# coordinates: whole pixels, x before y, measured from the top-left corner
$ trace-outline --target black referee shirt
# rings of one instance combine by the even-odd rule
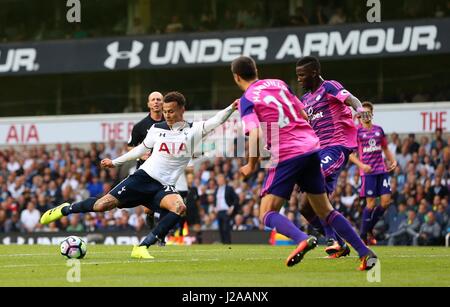
[[[150,114],[147,115],[147,116],[135,125],[134,126],[132,130],[131,136],[129,140],[128,145],[130,147],[135,147],[141,144],[144,140],[146,136],[148,131],[154,124],[159,123],[165,121],[164,117],[163,116],[161,121],[156,121],[151,118]],[[139,159],[137,163],[137,169],[141,166],[144,161],[140,159]]]

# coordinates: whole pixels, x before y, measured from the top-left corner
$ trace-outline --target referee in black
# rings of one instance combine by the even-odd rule
[[[152,92],[148,97],[147,105],[149,110],[149,114],[134,126],[128,143],[128,149],[130,150],[135,147],[141,144],[145,138],[149,129],[155,124],[162,122],[165,120],[163,116],[162,108],[163,102],[163,95],[159,92]],[[149,153],[140,158],[137,163],[136,169],[138,169],[150,155],[150,151]]]

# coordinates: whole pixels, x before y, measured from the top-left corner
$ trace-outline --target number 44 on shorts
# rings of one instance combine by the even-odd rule
[[[388,179],[384,179],[383,182],[383,187],[388,188],[390,187],[390,178]]]

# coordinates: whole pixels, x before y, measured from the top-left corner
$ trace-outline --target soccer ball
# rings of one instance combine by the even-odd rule
[[[85,242],[80,238],[76,236],[69,236],[62,241],[60,245],[60,251],[62,255],[70,259],[82,259],[86,254],[87,250],[87,246]]]

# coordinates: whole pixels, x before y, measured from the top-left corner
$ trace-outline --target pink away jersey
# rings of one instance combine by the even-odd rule
[[[308,115],[311,125],[320,140],[321,149],[331,146],[339,145],[353,149],[357,147],[356,140],[356,134],[357,130],[353,121],[351,108],[347,106],[344,102],[351,95],[338,81],[325,80],[317,90],[313,93],[309,92],[304,95],[301,100],[305,107],[305,110]]]
[[[358,150],[359,158],[363,163],[372,166],[372,172],[367,175],[373,175],[385,173],[387,172],[383,156],[383,150],[387,145],[387,141],[383,130],[380,126],[372,125],[371,129],[367,129],[362,126],[358,128],[357,133]],[[366,175],[362,170],[360,170],[360,175]]]
[[[308,122],[300,115],[300,111],[304,108],[302,104],[284,81],[273,79],[257,80],[248,88],[240,100],[239,109],[246,135],[251,130],[255,128],[261,127],[263,132],[264,137],[272,156],[272,161],[281,162],[300,155],[314,151],[319,149],[319,140]]]

